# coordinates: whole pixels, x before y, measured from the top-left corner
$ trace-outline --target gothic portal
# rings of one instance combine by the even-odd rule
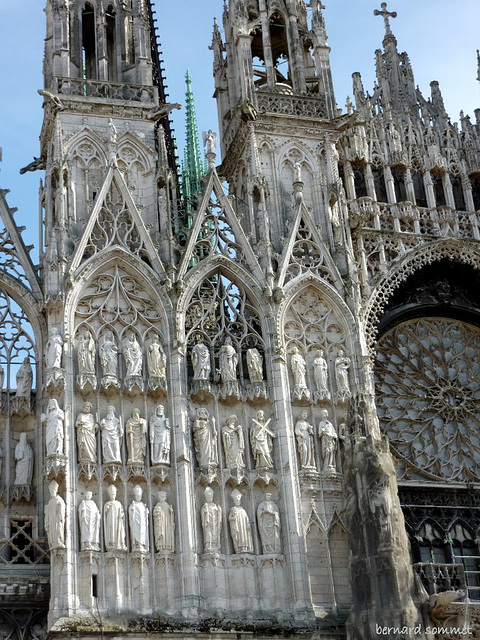
[[[0,195],[1,232],[0,305],[1,459],[0,634],[9,639],[130,637],[223,638],[239,637],[372,640],[384,628],[415,629],[415,637],[427,639],[427,626],[468,628],[480,638],[480,363],[480,109],[452,126],[435,81],[427,100],[416,86],[408,55],[398,51],[385,2],[375,13],[385,21],[384,49],[375,51],[377,80],[372,94],[366,93],[359,74],[354,74],[354,102],[342,113],[335,104],[323,4],[298,0],[231,0],[224,5],[223,29],[215,22],[212,46],[222,161],[218,167],[217,134],[205,133],[206,170],[202,167],[188,75],[189,140],[181,176],[168,113],[179,105],[167,104],[150,0],[47,0],[41,155],[24,171],[45,170],[40,196],[43,220],[40,268],[33,265],[3,191]],[[387,637],[413,637],[411,632],[391,632]]]

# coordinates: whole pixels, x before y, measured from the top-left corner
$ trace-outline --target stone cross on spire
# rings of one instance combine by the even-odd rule
[[[390,22],[389,18],[397,18],[397,12],[389,12],[387,9],[387,3],[382,1],[381,8],[383,10],[374,10],[374,15],[377,16],[381,15],[383,17],[385,24],[386,36],[393,34],[390,27]]]

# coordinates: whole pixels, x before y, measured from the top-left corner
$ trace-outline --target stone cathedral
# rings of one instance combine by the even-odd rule
[[[188,638],[292,638],[309,640],[480,637],[480,109],[452,125],[436,81],[428,98],[416,86],[408,54],[400,52],[392,29],[395,16],[384,3],[374,12],[385,31],[382,47],[375,52],[376,84],[366,92],[359,73],[353,74],[353,96],[344,113],[335,102],[323,5],[316,0],[224,0],[223,25],[215,21],[211,50],[220,131],[204,133],[205,164],[201,156],[188,74],[188,143],[181,172],[169,113],[179,105],[168,104],[150,0],[47,0],[42,126],[39,157],[22,171],[44,170],[39,197],[41,214],[40,265],[34,265],[4,191],[0,191],[1,236],[0,291],[0,471],[0,637],[6,640]]]

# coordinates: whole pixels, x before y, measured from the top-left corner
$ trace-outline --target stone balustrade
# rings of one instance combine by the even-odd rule
[[[79,78],[63,78],[57,77],[55,80],[55,92],[62,96],[70,97],[70,96],[95,98],[139,102],[144,104],[155,103],[157,100],[157,90],[155,87],[123,83],[115,83],[107,81],[86,80]]]

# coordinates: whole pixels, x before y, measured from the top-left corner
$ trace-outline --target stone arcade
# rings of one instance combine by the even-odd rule
[[[179,177],[168,113],[179,105],[167,105],[149,0],[47,0],[41,154],[26,170],[46,170],[40,194],[44,228],[40,270],[33,267],[3,190],[0,195],[2,265],[0,271],[1,454],[0,629],[1,638],[149,638],[246,637],[372,640],[384,627],[413,628],[426,640],[426,626],[469,626],[480,638],[480,495],[480,275],[480,110],[451,125],[436,81],[427,100],[416,86],[407,53],[399,53],[386,3],[376,13],[386,21],[383,49],[376,52],[377,80],[372,94],[365,93],[359,73],[354,74],[354,99],[343,115],[334,98],[323,4],[314,0],[226,0],[222,31],[215,21],[212,46],[223,164],[217,166],[217,134],[204,134],[208,173]]]

